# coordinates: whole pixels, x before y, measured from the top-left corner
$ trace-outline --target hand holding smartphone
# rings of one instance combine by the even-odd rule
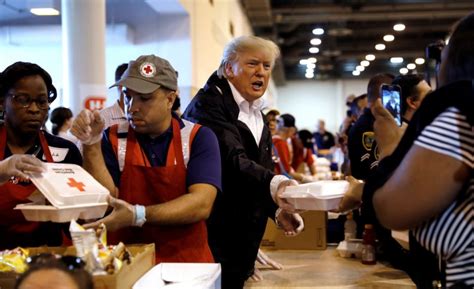
[[[382,103],[385,108],[389,111],[394,118],[398,126],[401,126],[402,122],[401,117],[401,90],[400,86],[396,85],[391,85],[383,84],[381,88],[382,99]]]

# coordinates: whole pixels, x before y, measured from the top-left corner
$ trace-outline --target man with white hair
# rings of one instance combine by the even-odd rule
[[[274,63],[279,54],[279,49],[273,42],[254,36],[243,36],[232,40],[225,48],[220,66],[216,72],[211,75],[204,88],[199,91],[187,108],[183,117],[211,128],[218,138],[222,161],[223,190],[218,194],[208,223],[209,241],[215,260],[222,264],[222,289],[243,288],[246,279],[252,275],[259,245],[263,235],[268,217],[274,218],[283,228],[287,235],[295,235],[303,229],[303,221],[299,215],[293,213],[292,207],[280,196],[286,186],[294,182],[283,176],[274,174],[271,155],[272,147],[271,135],[261,110],[263,106],[262,97],[267,88]]]

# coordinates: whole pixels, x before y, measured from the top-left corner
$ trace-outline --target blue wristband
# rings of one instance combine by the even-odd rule
[[[146,210],[145,206],[141,205],[135,205],[135,219],[134,226],[142,227],[145,224],[146,220]]]

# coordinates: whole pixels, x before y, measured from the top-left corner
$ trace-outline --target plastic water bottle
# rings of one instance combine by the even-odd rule
[[[344,222],[344,238],[347,242],[349,239],[353,239],[356,238],[356,233],[357,227],[356,223],[353,219],[353,215],[351,211],[348,215],[347,213],[345,224]]]
[[[375,233],[372,224],[367,224],[364,226],[363,239],[363,244],[361,260],[362,264],[371,265],[376,264],[375,243]]]

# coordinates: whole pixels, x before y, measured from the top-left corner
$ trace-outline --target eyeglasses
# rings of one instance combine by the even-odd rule
[[[38,107],[38,108],[43,109],[47,109],[49,108],[49,104],[53,101],[53,98],[45,96],[40,96],[39,98],[33,99],[30,95],[24,94],[7,94],[11,96],[14,103],[22,107],[23,108],[29,108],[34,101]]]
[[[49,253],[42,253],[37,255],[31,256],[26,259],[26,263],[30,266],[52,265],[56,265],[56,264],[65,266],[68,270],[83,269],[85,266],[85,262],[80,258],[76,256],[68,255],[62,256]]]

